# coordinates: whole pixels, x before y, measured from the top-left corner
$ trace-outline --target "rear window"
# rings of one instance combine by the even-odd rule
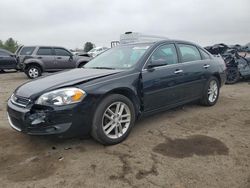
[[[36,47],[23,47],[21,51],[20,50],[20,55],[31,55],[33,52],[35,48]]]
[[[210,57],[208,53],[201,49],[199,49],[203,59],[210,59]]]

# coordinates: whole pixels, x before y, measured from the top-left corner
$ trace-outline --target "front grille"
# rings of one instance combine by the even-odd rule
[[[19,106],[25,107],[32,101],[28,98],[20,97],[13,94],[11,97],[11,99],[12,103],[13,103]]]

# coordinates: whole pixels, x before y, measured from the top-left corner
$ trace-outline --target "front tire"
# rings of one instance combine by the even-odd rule
[[[219,82],[217,78],[213,76],[213,77],[210,78],[207,82],[204,88],[203,95],[201,100],[201,104],[205,106],[211,106],[215,105],[217,101],[219,96],[220,88]]]
[[[37,78],[42,75],[42,73],[41,68],[35,65],[32,65],[28,67],[25,72],[28,77],[28,78],[33,79]]]
[[[112,145],[117,144],[125,140],[129,134],[134,124],[135,120],[135,111],[133,103],[126,97],[122,95],[118,94],[113,94],[104,98],[97,107],[94,115],[92,127],[92,137],[99,142],[105,145]]]

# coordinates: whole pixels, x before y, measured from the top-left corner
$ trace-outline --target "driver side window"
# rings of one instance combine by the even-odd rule
[[[164,64],[167,65],[176,64],[178,63],[178,59],[176,49],[174,44],[167,44],[160,47],[155,51],[151,57],[151,64],[158,63]]]

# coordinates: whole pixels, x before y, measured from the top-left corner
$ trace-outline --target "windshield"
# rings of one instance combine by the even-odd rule
[[[149,45],[135,45],[131,46],[121,46],[108,50],[102,54],[98,56],[85,65],[84,68],[98,68],[117,69],[128,69],[134,66],[144,54],[149,47]]]

